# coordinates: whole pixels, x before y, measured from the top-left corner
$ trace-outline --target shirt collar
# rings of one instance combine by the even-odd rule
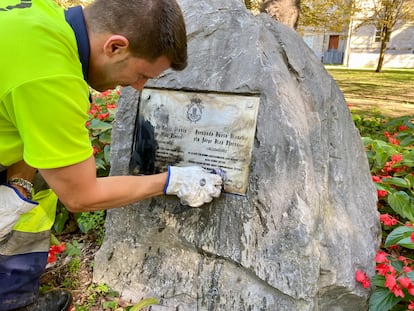
[[[83,75],[85,80],[88,81],[88,74],[89,64],[90,50],[88,34],[86,28],[82,7],[80,6],[76,6],[65,10],[65,18],[68,23],[72,28],[75,34],[78,50],[79,55],[82,66]]]

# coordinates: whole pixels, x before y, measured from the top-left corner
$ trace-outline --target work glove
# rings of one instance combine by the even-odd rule
[[[175,195],[180,198],[181,204],[193,207],[198,207],[206,203],[211,202],[214,197],[219,197],[222,187],[223,180],[221,176],[210,172],[198,166],[184,167],[168,166],[168,178],[164,190],[164,194]]]
[[[8,185],[0,185],[0,241],[4,240],[11,231],[21,215],[28,212],[32,209],[38,205],[38,203],[24,198],[19,194],[17,190]]]

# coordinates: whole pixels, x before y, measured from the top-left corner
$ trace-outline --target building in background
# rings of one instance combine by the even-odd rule
[[[381,24],[375,22],[374,13],[374,0],[362,0],[358,3],[360,10],[348,18],[343,20],[344,24],[340,32],[334,32],[330,30],[334,23],[341,20],[333,18],[330,19],[331,23],[323,23],[327,26],[312,27],[300,26],[299,30],[304,40],[317,56],[324,64],[344,65],[351,68],[363,67],[372,68],[377,66],[380,57],[381,39],[383,28]],[[414,20],[409,21],[397,21],[394,26],[391,34],[387,41],[383,64],[383,68],[414,68]]]

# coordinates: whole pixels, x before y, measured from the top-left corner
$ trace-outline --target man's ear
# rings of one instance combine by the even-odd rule
[[[104,54],[108,57],[120,56],[128,52],[129,42],[129,40],[125,37],[121,35],[112,35],[105,41],[104,48]]]

